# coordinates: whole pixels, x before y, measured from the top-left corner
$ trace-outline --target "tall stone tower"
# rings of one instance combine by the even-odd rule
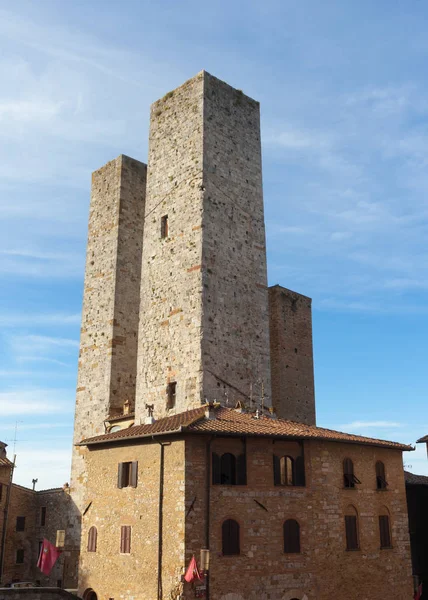
[[[123,405],[127,400],[133,410],[135,395],[140,287],[146,181],[146,165],[122,155],[93,173],[90,209],[79,360],[74,433],[74,445],[85,438],[104,432],[104,421],[109,417],[121,413]],[[83,508],[86,473],[85,465],[79,449],[74,446],[71,479],[71,493],[75,511],[73,529],[68,534],[75,545],[79,544],[79,518]]]
[[[251,385],[255,396],[260,397],[263,382],[266,406],[270,404],[269,324],[262,183],[259,104],[242,93],[205,72],[201,73],[154,104],[151,113],[146,206],[142,266],[136,409],[136,422],[145,417],[145,404],[154,404],[156,417],[201,405],[206,399],[232,404],[238,400],[248,403]]]
[[[305,296],[277,285],[269,288],[269,311],[272,385],[272,399],[277,415],[281,418],[311,425],[316,424],[315,407],[314,372],[313,355],[311,299]]]

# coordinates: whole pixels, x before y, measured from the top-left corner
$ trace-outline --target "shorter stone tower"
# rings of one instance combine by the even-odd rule
[[[316,422],[315,409],[314,372],[313,356],[311,299],[298,293],[289,290],[278,285],[269,288],[269,310],[272,388],[272,402],[278,417],[314,426]]]

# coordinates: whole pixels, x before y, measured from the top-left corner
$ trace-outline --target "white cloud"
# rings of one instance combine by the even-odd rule
[[[45,415],[53,413],[69,413],[72,409],[74,405],[74,395],[71,390],[57,389],[49,389],[33,388],[35,389],[12,390],[0,392],[0,416],[4,417],[40,415]]]
[[[0,327],[34,327],[42,325],[42,326],[75,325],[80,323],[81,319],[81,315],[78,313],[72,314],[52,312],[53,313],[31,313],[24,312],[20,313],[4,313],[0,314]]]
[[[399,428],[404,426],[402,423],[390,421],[353,421],[353,422],[341,425],[339,427],[349,431],[354,430],[360,430],[368,428]]]

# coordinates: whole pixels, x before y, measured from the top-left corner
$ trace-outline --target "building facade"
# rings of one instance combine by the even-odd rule
[[[93,174],[83,307],[71,485],[70,521],[65,535],[70,547],[70,571],[79,576],[79,590],[85,600],[158,600],[197,596],[215,600],[244,600],[261,596],[268,600],[326,600],[333,597],[367,600],[381,593],[397,600],[409,598],[412,590],[408,528],[401,452],[410,447],[316,428],[310,299],[280,286],[268,288],[262,182],[259,105],[255,100],[203,71],[151,106],[148,165],[122,155]],[[205,583],[183,584],[184,567],[204,549],[211,560]]]

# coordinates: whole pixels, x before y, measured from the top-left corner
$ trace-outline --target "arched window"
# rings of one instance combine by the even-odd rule
[[[376,485],[378,490],[384,490],[387,488],[388,484],[386,480],[384,463],[380,461],[377,461],[375,466],[376,472]]]
[[[343,465],[344,487],[347,488],[355,488],[355,484],[359,484],[362,482],[354,475],[354,468],[352,460],[348,458],[344,458]]]
[[[391,537],[390,518],[388,509],[386,507],[382,507],[379,516],[379,522],[380,544],[380,549],[388,548],[392,547]]]
[[[90,552],[96,552],[97,548],[97,530],[95,526],[93,526],[89,529],[88,536],[88,542],[87,551]]]
[[[246,457],[245,453],[237,456],[231,453],[226,453],[220,456],[214,452],[212,455],[212,484],[233,485],[246,485]]]
[[[279,457],[273,454],[274,478],[274,485],[287,485],[291,486],[296,485],[304,485],[304,466],[303,469],[303,478],[302,475],[302,461],[299,461],[300,457],[296,461],[290,456],[285,456]],[[297,483],[297,467],[299,463],[299,479],[300,483]]]
[[[284,553],[300,553],[300,526],[298,522],[294,519],[290,519],[285,522],[283,526],[284,546]]]
[[[345,522],[346,544],[346,550],[359,550],[358,518],[356,508],[350,505],[347,508],[345,512]]]
[[[235,520],[229,519],[223,522],[222,527],[222,551],[223,555],[240,555],[240,528],[238,523]]]

